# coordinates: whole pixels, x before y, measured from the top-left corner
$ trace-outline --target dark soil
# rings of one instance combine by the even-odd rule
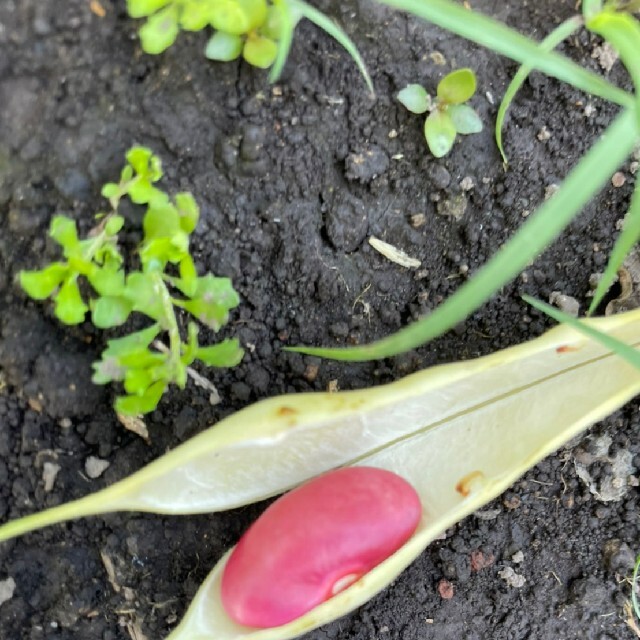
[[[348,55],[309,23],[300,25],[283,80],[270,87],[264,73],[240,63],[211,64],[201,55],[205,34],[182,35],[175,46],[158,58],[142,54],[122,0],[102,1],[106,16],[93,14],[88,1],[1,0],[0,15],[0,521],[14,518],[81,496],[120,479],[230,413],[266,396],[325,388],[334,379],[342,390],[382,384],[436,363],[472,358],[540,335],[549,323],[520,301],[523,291],[545,299],[555,290],[575,297],[586,308],[590,275],[603,269],[634,183],[629,164],[623,167],[627,184],[606,189],[551,249],[456,330],[409,355],[367,364],[338,364],[282,352],[285,344],[340,345],[364,343],[389,334],[434,308],[492,255],[545,196],[545,189],[559,182],[610,121],[616,109],[535,73],[520,92],[507,123],[506,142],[513,165],[504,172],[491,135],[497,104],[516,65],[439,30],[366,1],[320,6],[343,23],[359,46],[376,82],[377,98],[372,100]],[[101,207],[100,186],[117,176],[125,150],[135,143],[147,144],[164,158],[164,188],[192,190],[203,211],[193,246],[199,270],[230,276],[242,297],[228,332],[239,336],[248,354],[234,370],[210,373],[224,400],[213,407],[202,390],[172,391],[148,420],[151,445],[121,428],[110,407],[114,390],[91,385],[90,368],[106,338],[87,324],[72,329],[59,325],[48,306],[27,301],[13,282],[18,269],[39,266],[58,255],[45,233],[54,212],[71,214],[86,233]],[[390,588],[353,614],[308,635],[306,639],[632,639],[623,611],[634,554],[640,551],[637,489],[607,504],[597,500],[574,472],[575,449],[568,449],[540,464],[505,495],[434,543]],[[149,640],[160,640],[173,628],[208,570],[260,512],[260,504],[230,513],[183,518],[133,514],[97,517],[50,528],[0,546],[0,584],[16,583],[13,595],[0,605],[0,637],[4,640],[121,640],[133,638],[137,624]],[[410,81],[433,88],[448,70],[469,65],[479,73],[479,92],[472,102],[487,125],[485,133],[460,140],[445,160],[432,159],[421,136],[422,119],[405,111],[393,96]],[[574,0],[525,3],[478,0],[472,5],[539,39],[574,10]],[[613,450],[629,449],[640,469],[636,404],[622,409],[574,446],[589,447],[593,437],[609,432]],[[406,270],[383,259],[365,241],[372,234],[423,260],[422,269]],[[596,71],[591,54],[598,41],[583,32],[561,50]],[[101,477],[90,481],[83,471],[90,455],[111,464]],[[47,462],[61,466],[52,490],[45,491],[42,470]],[[498,574],[508,566],[527,579],[522,587],[509,586]],[[463,196],[467,206],[460,221],[440,213]],[[132,252],[140,236],[134,213],[125,243]],[[116,583],[110,583],[101,554],[113,562]],[[590,471],[598,481],[611,471],[604,462]],[[614,82],[627,83],[619,63],[609,74]],[[475,185],[465,193],[459,183],[468,176]],[[436,51],[445,57],[441,67],[429,56]],[[416,228],[414,215],[424,214],[426,222]],[[319,365],[314,381],[307,366]],[[544,126],[551,137],[537,138]]]

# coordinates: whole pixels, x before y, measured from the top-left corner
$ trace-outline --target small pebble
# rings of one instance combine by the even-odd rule
[[[619,171],[612,176],[611,182],[614,188],[618,188],[622,187],[625,183],[626,179],[625,174]]]
[[[92,479],[95,479],[101,476],[106,470],[110,466],[110,462],[101,459],[94,456],[91,456],[86,459],[85,464],[85,472],[88,477]]]
[[[50,462],[45,462],[43,465],[43,472],[42,477],[44,484],[44,490],[46,493],[50,492],[53,488],[56,478],[58,474],[61,469],[60,465]]]
[[[9,577],[9,578],[0,582],[0,606],[12,598],[16,587],[16,584],[13,578]]]
[[[526,578],[521,575],[516,573],[512,567],[506,567],[498,572],[499,577],[503,579],[508,586],[516,588],[522,588],[526,582]]]

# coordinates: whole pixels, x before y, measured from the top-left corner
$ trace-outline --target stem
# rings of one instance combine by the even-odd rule
[[[96,494],[92,494],[71,502],[67,503],[11,521],[0,526],[0,543],[7,540],[44,527],[82,517],[111,512],[119,510],[123,507],[118,504],[117,493],[108,488]],[[113,493],[117,494],[108,496]]]
[[[181,360],[181,350],[182,342],[171,296],[163,279],[163,274],[154,270],[151,274],[154,283],[154,287],[160,298],[164,314],[164,329],[169,333],[169,347],[172,375],[172,377],[181,387],[184,386],[182,379],[186,377]]]

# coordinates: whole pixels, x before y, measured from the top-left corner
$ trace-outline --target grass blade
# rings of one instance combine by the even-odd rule
[[[383,358],[399,354],[421,345],[442,334],[463,320],[513,277],[542,251],[548,246],[605,184],[608,178],[632,151],[638,138],[634,111],[628,110],[618,116],[598,142],[592,147],[568,176],[559,191],[533,214],[510,241],[468,282],[424,319],[416,322],[388,337],[369,345],[343,349],[329,348],[292,347],[287,350],[339,360],[359,361]]]
[[[553,52],[541,51],[537,43],[494,19],[471,11],[449,0],[377,0],[383,4],[410,13],[433,23],[440,27],[524,64],[570,84],[586,92],[606,99],[626,107],[633,104],[634,96],[614,86],[596,74],[585,69],[561,55]]]
[[[302,0],[286,0],[287,3],[302,16],[308,19],[332,37],[344,48],[354,61],[365,81],[370,91],[374,94],[374,89],[372,81],[365,64],[355,44],[341,27],[320,11]]]
[[[528,65],[523,65],[518,71],[507,88],[499,108],[496,120],[495,129],[495,134],[496,142],[502,157],[504,164],[507,165],[508,161],[503,147],[502,132],[505,117],[508,109],[516,94],[519,90],[532,70],[532,67]],[[573,16],[562,23],[547,36],[539,45],[540,49],[544,51],[551,51],[563,41],[572,34],[584,23],[580,16]]]
[[[605,271],[597,286],[594,296],[588,311],[586,315],[591,315],[598,306],[614,281],[617,273],[629,253],[633,247],[640,239],[640,182],[638,180],[631,198],[630,207],[625,217],[623,229],[614,246]]]
[[[631,589],[631,596],[633,607],[635,614],[640,621],[640,604],[638,600],[637,590],[638,586],[638,581],[640,569],[640,557],[639,555],[636,561],[632,578]]]
[[[524,294],[523,300],[535,308],[549,316],[560,323],[568,325],[578,331],[599,342],[613,353],[623,358],[631,365],[640,370],[640,352],[631,346],[622,342],[611,336],[596,329],[592,326],[576,318],[566,314],[555,308],[541,301]]]
[[[281,11],[282,22],[281,27],[282,31],[278,45],[278,49],[276,57],[269,74],[269,80],[272,84],[279,79],[286,63],[291,47],[296,26],[300,19],[300,15],[294,15],[294,12],[286,0],[278,0],[274,3]]]

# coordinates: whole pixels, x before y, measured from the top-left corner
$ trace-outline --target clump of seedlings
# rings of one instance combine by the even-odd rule
[[[270,67],[276,57],[281,21],[279,5],[269,3],[265,0],[127,0],[128,13],[135,18],[146,18],[146,22],[140,29],[139,33],[144,51],[151,54],[161,53],[174,43],[180,31],[200,31],[211,25],[216,31],[206,46],[206,56],[213,60],[228,61],[241,57],[256,67],[265,68]]]
[[[249,64],[264,69],[274,66],[270,77],[272,81],[278,78],[286,60],[297,24],[303,18],[310,20],[341,44],[354,60],[371,92],[373,86],[363,61],[354,43],[342,29],[322,12],[302,0],[127,0],[127,11],[132,18],[146,18],[145,24],[140,28],[139,33],[143,50],[150,54],[160,54],[173,44],[181,31],[201,31],[211,26],[215,31],[205,47],[205,56],[210,59],[223,62],[235,60],[241,56]]]
[[[100,222],[83,240],[79,238],[75,221],[65,215],[56,215],[51,222],[49,234],[62,250],[64,257],[40,270],[19,272],[19,282],[27,294],[37,300],[53,299],[55,316],[68,326],[82,323],[90,310],[93,325],[103,330],[123,325],[134,311],[140,313],[154,321],[149,327],[109,341],[100,361],[94,363],[93,383],[100,384],[121,381],[127,394],[116,398],[114,408],[119,414],[131,416],[148,413],[154,409],[171,382],[184,389],[188,368],[196,359],[209,366],[226,367],[236,365],[244,355],[237,339],[228,339],[212,346],[201,346],[198,341],[198,327],[193,321],[188,324],[186,341],[181,336],[175,309],[183,309],[212,330],[217,331],[228,322],[229,311],[239,305],[239,298],[229,279],[211,275],[198,276],[189,248],[189,239],[199,220],[199,209],[191,193],[179,193],[173,199],[153,185],[162,177],[161,161],[146,147],[134,147],[126,155],[127,165],[122,169],[119,183],[107,183],[101,193],[110,202],[111,212],[96,215]],[[147,205],[143,220],[143,239],[139,250],[140,268],[126,271],[117,236],[126,221],[118,212],[120,202],[125,196],[136,205]],[[79,284],[82,279],[88,282],[92,291],[83,297]],[[168,335],[168,346],[157,340],[162,333]]]
[[[462,68],[448,74],[438,84],[435,98],[430,95],[422,85],[410,84],[398,93],[397,98],[409,111],[418,114],[428,113],[424,127],[424,134],[431,153],[439,159],[449,153],[458,134],[467,135],[482,131],[482,121],[474,109],[465,103],[473,96],[476,90],[476,76],[470,68]]]

